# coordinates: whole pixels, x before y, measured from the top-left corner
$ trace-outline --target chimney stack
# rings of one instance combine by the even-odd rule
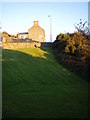
[[[39,21],[34,21],[34,26],[38,26],[39,25]]]

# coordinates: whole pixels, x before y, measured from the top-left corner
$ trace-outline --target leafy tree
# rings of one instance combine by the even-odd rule
[[[56,40],[62,41],[64,36],[63,32],[62,34],[61,32],[56,38]]]

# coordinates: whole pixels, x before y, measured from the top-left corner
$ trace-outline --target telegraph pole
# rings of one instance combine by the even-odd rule
[[[52,42],[52,20],[51,15],[48,15],[48,16],[50,19],[50,42]]]

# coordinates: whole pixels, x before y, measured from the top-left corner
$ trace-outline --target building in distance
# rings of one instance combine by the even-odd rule
[[[33,42],[37,41],[35,42],[45,42],[45,33],[44,29],[39,26],[39,21],[34,21],[34,25],[29,29],[28,28],[28,32],[18,33],[17,32],[17,36],[13,35],[15,36],[10,35],[6,32],[3,32],[2,34],[2,38],[3,36],[2,42],[21,42],[19,41],[23,42],[28,41]]]
[[[33,40],[41,42],[45,42],[45,33],[44,29],[42,29],[39,25],[39,21],[34,21],[34,25],[28,30],[28,38]]]
[[[30,28],[29,27],[28,32],[18,33],[17,35],[17,39],[29,39],[33,41],[41,42],[45,42],[45,30],[39,26],[39,21],[34,21],[34,25]]]

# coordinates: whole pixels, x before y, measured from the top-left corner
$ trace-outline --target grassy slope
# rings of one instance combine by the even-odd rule
[[[44,51],[39,48],[26,48],[28,49],[8,50],[3,50],[3,60],[2,58],[3,64],[3,70],[2,68],[3,73],[2,75],[3,79],[2,84],[3,82],[3,87],[2,85],[3,91],[3,117],[55,117],[87,117],[88,115],[88,89],[86,81],[85,81],[79,77],[70,72],[60,65],[58,64],[49,48],[44,48]]]

